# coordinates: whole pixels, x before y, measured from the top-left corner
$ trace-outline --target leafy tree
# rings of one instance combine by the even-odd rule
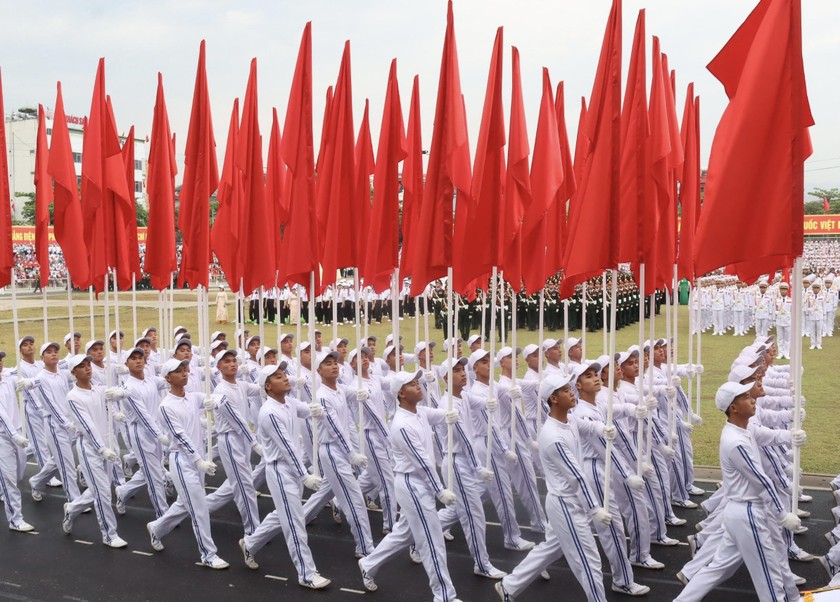
[[[806,215],[818,215],[826,213],[824,206],[824,199],[829,200],[829,209],[828,213],[835,214],[840,213],[840,189],[836,188],[826,189],[820,188],[816,188],[808,193],[809,196],[815,197],[819,200],[805,202],[804,211]]]
[[[35,225],[35,193],[16,193],[15,198],[26,199],[21,209],[21,219],[22,225],[27,225],[31,226]],[[49,207],[50,217],[50,224],[53,224],[53,206],[51,203]]]

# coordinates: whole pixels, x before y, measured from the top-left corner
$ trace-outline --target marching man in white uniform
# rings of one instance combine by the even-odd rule
[[[21,497],[18,484],[23,477],[26,464],[26,454],[24,450],[30,442],[22,435],[20,414],[16,395],[19,379],[13,376],[3,376],[2,371],[5,352],[0,352],[0,490],[4,503],[4,508],[10,531],[31,532],[34,528],[24,520],[21,510]]]

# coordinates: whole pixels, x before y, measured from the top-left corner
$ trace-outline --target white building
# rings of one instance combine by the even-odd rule
[[[35,193],[34,180],[38,121],[37,109],[23,108],[5,117],[6,140],[10,181],[10,191],[14,219],[20,219],[23,206],[27,198],[16,198],[16,194]],[[147,206],[145,186],[147,163],[146,140],[135,136],[134,143],[135,164],[134,181],[134,192],[136,201]],[[84,118],[73,115],[66,115],[77,180],[81,182],[81,168],[83,141],[83,130]],[[53,111],[45,109],[45,113],[48,142],[51,142]],[[125,137],[121,134],[119,143],[124,145]]]

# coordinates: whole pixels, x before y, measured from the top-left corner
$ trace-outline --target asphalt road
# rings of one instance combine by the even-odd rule
[[[118,518],[120,535],[130,544],[126,549],[112,550],[103,545],[93,513],[78,517],[71,536],[61,532],[63,496],[61,489],[49,489],[40,504],[31,500],[27,480],[23,480],[24,518],[36,527],[36,535],[0,530],[0,599],[21,600],[200,600],[204,602],[242,597],[252,600],[266,600],[280,596],[293,600],[357,600],[362,596],[382,602],[430,600],[430,590],[422,567],[411,562],[406,551],[377,575],[378,592],[365,593],[354,556],[354,544],[347,524],[336,525],[326,509],[309,528],[309,541],[318,570],[333,583],[325,590],[315,592],[299,587],[284,541],[277,539],[258,554],[259,571],[246,569],[237,544],[243,528],[233,503],[212,516],[212,533],[221,557],[231,563],[229,570],[215,571],[195,565],[199,556],[189,523],[184,523],[164,540],[165,551],[152,551],[144,525],[155,517],[145,493],[127,501],[128,513]],[[675,548],[653,547],[653,556],[667,565],[663,571],[636,570],[636,581],[652,587],[645,600],[672,600],[682,587],[675,575],[690,557],[686,539],[704,515],[702,510],[675,510],[688,521],[686,527],[670,528],[668,534],[684,542]],[[472,575],[473,563],[459,527],[453,528],[456,539],[447,545],[449,569],[460,599],[467,601],[497,600],[492,581]],[[810,530],[796,539],[800,546],[813,554],[825,554],[829,545],[823,535],[835,525],[830,511],[835,502],[828,491],[809,491],[815,500],[802,506],[813,513],[804,523]],[[536,580],[518,599],[531,601],[584,600],[583,594],[563,559],[550,567],[551,581]],[[743,568],[707,599],[717,602],[744,602],[756,599],[747,571]],[[503,549],[501,527],[490,523],[486,539],[492,562],[501,570],[511,570],[526,554]],[[792,562],[793,572],[809,580],[804,589],[816,589],[829,581],[819,562],[808,563]],[[381,538],[381,513],[371,510],[371,525],[375,542]],[[261,517],[273,509],[273,499],[265,495],[259,498]],[[610,577],[604,575],[609,600],[624,600],[628,597],[609,592]],[[488,522],[497,520],[489,501],[486,507]],[[524,537],[537,540],[541,537],[522,528]],[[218,475],[208,483],[208,487],[218,486],[222,480]],[[518,510],[521,524],[528,524],[521,506]],[[27,477],[34,473],[35,466],[27,466]],[[605,573],[610,568],[603,558]]]

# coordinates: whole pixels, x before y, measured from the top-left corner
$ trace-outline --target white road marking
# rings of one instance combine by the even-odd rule
[[[85,545],[93,545],[93,542],[82,540],[78,540],[74,540],[76,544],[77,543]]]
[[[340,588],[340,591],[351,593],[353,593],[363,595],[366,593],[365,591],[348,588]]]
[[[265,576],[267,579],[271,579],[281,581],[288,581],[288,579],[284,577],[266,574]]]
[[[146,552],[137,550],[133,550],[132,553],[135,554],[143,556],[153,556],[153,554],[151,553]]]

